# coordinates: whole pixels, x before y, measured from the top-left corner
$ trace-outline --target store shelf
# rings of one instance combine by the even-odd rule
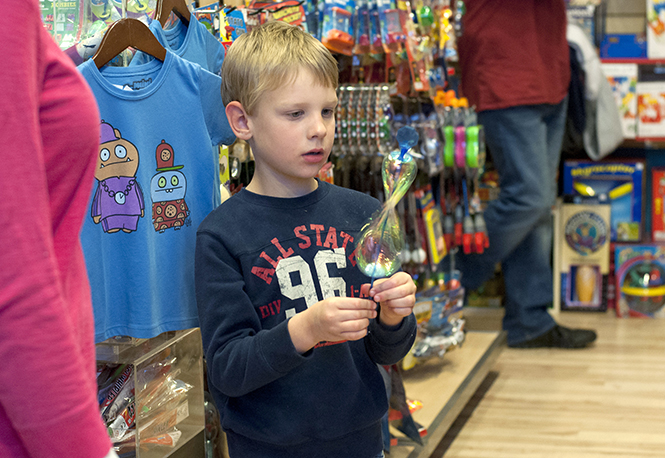
[[[601,63],[628,63],[642,65],[661,65],[665,64],[665,59],[659,59],[637,58],[601,58]]]
[[[206,456],[205,443],[205,431],[201,430],[200,432],[187,442],[168,456],[168,458],[203,458]]]
[[[638,137],[631,139],[625,139],[620,146],[620,148],[647,149],[665,149],[665,137]]]
[[[390,458],[422,458],[429,457],[461,411],[493,366],[505,342],[505,333],[497,331],[468,331],[463,346],[448,353],[442,358],[428,361],[403,374],[403,378],[407,397],[423,402],[423,407],[413,414],[414,420],[426,428],[429,433],[423,438],[423,446],[415,444],[393,428],[392,432],[398,439],[398,445],[391,447]]]

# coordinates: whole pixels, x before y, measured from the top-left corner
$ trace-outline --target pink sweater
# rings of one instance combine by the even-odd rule
[[[96,399],[95,360],[91,300],[79,235],[91,190],[98,148],[100,119],[94,98],[75,68],[43,28],[37,0],[11,0],[4,2],[0,16],[0,40],[3,50],[0,60],[0,247],[0,457],[102,458],[107,454],[111,445],[100,416]]]

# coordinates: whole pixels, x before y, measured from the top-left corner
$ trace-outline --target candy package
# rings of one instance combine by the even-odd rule
[[[104,421],[108,423],[113,420],[118,412],[125,408],[128,403],[127,398],[133,398],[134,387],[133,374],[134,365],[127,365],[119,376],[112,385],[100,406],[101,414]]]

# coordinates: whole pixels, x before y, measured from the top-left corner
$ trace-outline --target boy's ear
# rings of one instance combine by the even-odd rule
[[[247,141],[252,137],[251,129],[249,128],[248,117],[242,105],[237,101],[233,101],[228,103],[225,109],[226,115],[231,128],[236,136],[241,139]]]

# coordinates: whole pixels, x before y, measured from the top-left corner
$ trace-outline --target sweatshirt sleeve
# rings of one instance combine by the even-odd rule
[[[288,329],[288,320],[271,329],[261,329],[260,320],[250,299],[244,290],[245,284],[239,267],[216,235],[200,231],[197,235],[195,262],[196,295],[204,349],[208,365],[209,381],[228,397],[242,396],[283,376],[308,359],[298,353],[292,343]]]
[[[368,353],[374,362],[381,365],[391,365],[396,363],[406,355],[411,348],[415,340],[416,334],[416,322],[415,315],[412,313],[403,319],[399,326],[395,328],[389,328],[381,324],[378,319],[371,321],[365,341],[365,345]]]
[[[62,279],[54,233],[68,231],[52,220],[49,201],[52,183],[48,183],[40,125],[40,97],[47,65],[55,69],[68,64],[75,76],[75,69],[67,57],[62,55],[43,28],[37,2],[33,0],[10,0],[4,7],[0,19],[0,40],[6,48],[0,70],[0,87],[4,88],[0,108],[0,156],[3,166],[3,189],[0,205],[2,247],[0,255],[0,365],[0,448],[7,446],[19,452],[25,448],[29,456],[40,457],[101,458],[107,454],[111,445],[100,418],[95,393],[94,366],[91,328],[80,329],[77,313],[70,313],[80,305],[90,307],[89,290],[71,305],[64,292],[73,286]],[[69,258],[61,262],[65,264],[80,253],[67,253]],[[71,237],[75,240],[79,233],[72,230]],[[83,350],[81,341],[89,343]]]

